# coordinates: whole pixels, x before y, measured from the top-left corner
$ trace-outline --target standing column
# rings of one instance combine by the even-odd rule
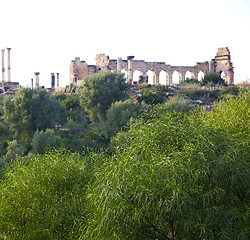
[[[156,79],[155,84],[158,85],[159,85],[159,84],[160,80],[159,82],[160,78],[160,73],[159,72],[155,72],[155,81]]]
[[[129,56],[127,57],[128,63],[128,77],[127,82],[130,84],[132,84],[133,80],[133,74],[132,65],[132,61],[134,57],[135,56]]]
[[[59,86],[59,73],[57,73],[57,89]]]
[[[41,73],[38,72],[33,73],[35,74],[35,88],[39,88],[39,74]]]
[[[5,49],[0,50],[2,51],[2,83],[6,82],[5,81],[5,68],[4,57],[4,53]]]
[[[117,72],[120,72],[122,69],[121,64],[122,58],[117,58]]]
[[[8,82],[11,82],[11,76],[10,63],[10,52],[11,48],[7,48],[8,54]]]
[[[54,89],[55,87],[55,77],[54,73],[51,73],[51,88]]]

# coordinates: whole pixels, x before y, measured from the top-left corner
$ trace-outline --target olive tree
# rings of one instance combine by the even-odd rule
[[[124,74],[108,71],[101,71],[101,72],[89,76],[84,78],[82,87],[78,91],[80,98],[80,104],[87,112],[90,116],[91,120],[98,120],[106,118],[106,111],[110,108],[111,104],[117,101],[123,100],[127,98],[126,90],[128,89],[128,85],[125,81]]]
[[[60,108],[60,104],[55,98],[51,98],[49,93],[44,89],[38,89],[22,88],[15,94],[14,98],[8,97],[4,98],[4,115],[5,121],[9,123],[11,130],[15,132],[15,137],[22,142],[26,144],[32,137],[37,128],[39,131],[54,127],[55,122],[59,116]]]

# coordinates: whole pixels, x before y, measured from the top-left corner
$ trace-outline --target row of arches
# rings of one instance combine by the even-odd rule
[[[169,75],[166,71],[162,70],[159,74],[159,84],[162,85],[169,85]],[[171,80],[172,84],[178,84],[182,81],[183,81],[181,74],[179,71],[175,70],[172,75]],[[151,70],[147,70],[146,75],[148,80],[148,84],[152,84],[156,83],[156,73]],[[138,82],[141,75],[142,77],[143,75],[143,73],[141,71],[137,70],[136,69],[133,73],[133,82]],[[185,79],[189,79],[193,78],[196,79],[196,78],[193,72],[189,71],[188,70],[185,74]],[[198,81],[201,81],[204,77],[204,72],[202,71],[201,70],[198,74]],[[121,72],[125,74],[125,78],[127,79],[127,70],[123,69]],[[221,72],[221,76],[224,80],[225,78],[225,73],[223,72]]]
[[[162,70],[159,74],[159,84],[164,85],[168,85],[169,83],[169,75],[166,71]],[[172,75],[171,79],[173,84],[178,84],[183,80],[180,72],[179,72],[175,70]],[[154,84],[156,81],[156,74],[152,70],[148,70],[146,73],[146,74],[148,81],[149,84]],[[138,82],[140,77],[144,75],[141,71],[137,70],[136,69],[133,73],[133,82]],[[185,79],[190,78],[188,79],[195,78],[195,76],[192,72],[188,71],[185,74]],[[202,71],[201,70],[198,74],[198,79],[200,82],[203,77],[204,79],[204,72]],[[121,72],[125,74],[125,78],[127,79],[127,70],[123,69]]]

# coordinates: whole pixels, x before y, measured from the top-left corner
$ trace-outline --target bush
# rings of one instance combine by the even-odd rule
[[[184,98],[177,95],[172,97],[171,96],[170,100],[169,100],[164,103],[163,108],[168,111],[186,112],[192,109],[192,106],[190,100],[184,99]]]
[[[8,142],[7,151],[7,153],[2,157],[6,165],[6,163],[9,163],[15,161],[16,159],[21,157],[24,156],[27,150],[25,147],[20,144],[19,144],[17,140],[13,140],[13,141]]]
[[[32,152],[36,154],[41,154],[45,152],[46,147],[55,148],[61,147],[60,146],[60,141],[58,137],[55,134],[54,130],[50,129],[45,130],[47,131],[40,131],[40,132],[37,130],[34,135],[32,139],[32,144],[31,142],[32,148]]]
[[[44,239],[78,239],[84,226],[84,222],[87,217],[85,199],[85,192],[89,179],[89,174],[84,165],[82,157],[78,154],[72,154],[65,152],[51,152],[41,156],[36,156],[27,163],[16,161],[5,175],[0,183],[0,239],[21,239],[25,240]]]
[[[218,85],[226,85],[225,82],[225,80],[221,78],[221,77],[220,73],[212,72],[207,72],[204,77],[201,81],[201,85],[213,85],[211,86]]]
[[[127,124],[131,118],[135,118],[141,113],[142,109],[141,105],[137,104],[130,99],[123,102],[121,101],[113,103],[110,108],[107,112],[107,118],[105,126],[105,133],[106,137],[110,138],[111,137],[115,134],[121,130],[121,128]]]

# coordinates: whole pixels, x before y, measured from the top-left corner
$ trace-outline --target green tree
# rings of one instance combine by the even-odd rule
[[[7,149],[7,153],[2,157],[5,163],[9,163],[14,161],[18,158],[22,157],[26,153],[27,149],[17,142],[17,140],[13,140],[8,143]]]
[[[217,85],[225,85],[225,80],[221,78],[221,77],[220,73],[212,72],[207,72],[209,73],[205,73],[204,77],[201,82],[202,85],[208,85],[206,84]]]
[[[65,109],[66,113],[66,117],[68,121],[71,119],[76,120],[74,121],[79,121],[82,116],[86,115],[86,114],[85,110],[81,107],[80,103],[80,99],[78,94],[76,93],[72,93],[68,95],[67,95],[65,100],[63,100],[61,104],[62,104],[62,108]]]
[[[53,128],[56,121],[59,115],[60,111],[60,103],[55,99],[50,97],[49,93],[44,89],[37,89],[21,88],[15,95],[13,99],[10,97],[6,97],[4,100],[4,117],[6,122],[10,123],[11,130],[15,132],[15,137],[23,144],[27,144],[32,137],[34,133],[37,129],[40,131],[49,128]]]
[[[84,78],[84,82],[82,88],[79,89],[80,101],[81,106],[85,109],[90,116],[91,120],[98,120],[106,118],[106,111],[110,108],[111,104],[115,102],[120,100],[124,100],[127,96],[126,90],[128,89],[128,85],[125,81],[124,74],[114,72],[106,71],[102,71]]]
[[[126,125],[131,118],[136,118],[142,111],[142,106],[134,102],[130,99],[127,100],[123,102],[121,101],[113,103],[112,104],[110,108],[107,112],[107,117],[105,130],[105,134],[107,137],[111,137],[115,134],[120,131],[123,126]]]
[[[32,148],[32,152],[36,154],[41,154],[45,152],[46,147],[55,148],[61,147],[60,146],[60,139],[55,135],[55,131],[51,129],[46,129],[48,130],[44,131],[43,130],[39,132],[38,129],[35,133],[32,139],[32,143],[31,144]]]
[[[214,107],[214,111],[206,113],[201,110],[185,113],[170,112],[157,114],[157,108],[152,111],[145,122],[145,118],[136,120],[128,132],[118,134],[124,136],[118,146],[115,156],[97,170],[95,180],[89,195],[92,211],[92,215],[86,237],[90,239],[187,239],[248,239],[249,221],[247,210],[249,206],[249,128],[248,120],[249,112],[249,93],[237,98],[233,98],[221,102]]]
[[[89,172],[84,165],[83,157],[78,154],[72,154],[65,151],[61,152],[52,152],[42,155],[38,155],[29,162],[16,161],[5,174],[2,181],[0,181],[0,239],[18,239],[22,240],[47,239],[80,239],[79,236],[84,226],[87,217],[85,199],[85,192],[89,179]]]

